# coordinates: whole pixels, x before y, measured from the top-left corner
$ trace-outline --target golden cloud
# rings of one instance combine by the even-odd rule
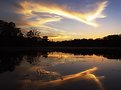
[[[28,25],[32,26],[36,26],[39,27],[45,24],[46,23],[50,22],[59,21],[63,18],[59,17],[53,17],[51,18],[38,18],[38,19],[34,21],[28,22]]]
[[[49,40],[60,41],[70,39],[74,39],[75,36],[76,38],[77,34],[72,32],[68,32],[64,30],[56,28],[51,27],[44,25],[42,25],[38,27],[39,30],[43,36],[48,36],[49,38]]]
[[[34,2],[24,1],[25,2],[21,2],[19,3],[22,8],[17,11],[17,13],[19,13],[28,17],[33,17],[34,14],[32,13],[33,11],[36,12],[44,13],[53,14],[67,18],[79,21],[92,26],[96,27],[99,25],[94,21],[98,18],[102,18],[107,17],[102,14],[102,13],[105,9],[105,8],[107,5],[107,1],[102,1],[98,2],[95,8],[97,9],[93,10],[90,10],[90,12],[83,13],[74,11],[72,10],[67,9],[67,7],[57,6],[59,5],[53,4],[49,4],[49,5],[45,3],[38,3]],[[46,23],[48,22],[59,21],[60,19],[51,18],[53,19],[48,18],[50,19],[45,19],[41,21]],[[40,20],[39,24],[41,22]]]

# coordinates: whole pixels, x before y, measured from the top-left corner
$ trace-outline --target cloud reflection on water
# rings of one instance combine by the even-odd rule
[[[53,89],[55,90],[56,88],[61,89],[71,89],[70,86],[73,85],[73,86],[78,83],[80,86],[80,88],[83,88],[85,90],[104,90],[104,88],[101,82],[100,81],[99,77],[98,77],[92,73],[97,70],[99,69],[96,67],[92,68],[91,68],[81,72],[74,74],[63,76],[61,79],[60,76],[58,76],[59,78],[55,80],[51,80],[47,82],[47,81],[36,80],[34,81],[28,79],[22,80],[21,81],[23,85],[22,85],[24,89],[28,87],[24,87],[26,84],[29,88],[29,86],[35,87],[34,88],[47,90],[47,89],[51,90],[49,89]],[[50,77],[52,73],[49,72],[50,73],[46,73],[47,75],[48,78],[50,74]],[[76,88],[75,86],[73,89]],[[44,72],[42,73],[46,72],[43,70]],[[47,72],[49,71],[46,71]]]

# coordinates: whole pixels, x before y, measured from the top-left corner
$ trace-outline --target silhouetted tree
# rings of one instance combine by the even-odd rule
[[[16,27],[15,23],[11,22],[10,23],[2,21],[1,19],[0,21],[0,38],[9,38],[10,40],[10,38],[23,37],[23,33],[22,35],[20,28],[16,28]]]
[[[48,41],[48,36],[43,36],[42,40],[46,42]]]
[[[38,31],[34,28],[31,29],[33,30],[28,31],[26,35],[27,35],[28,38],[39,37],[40,37],[40,33],[42,33]]]
[[[23,37],[23,35],[20,29],[16,27],[15,23],[11,22],[9,22],[9,23],[2,20],[0,20],[0,45],[5,46],[5,45],[10,46],[10,45],[13,46],[13,45],[16,46],[20,45],[23,46],[34,46],[51,47],[121,47],[121,34],[119,35],[109,35],[105,37],[96,39],[95,40],[91,39],[77,39],[65,41],[56,42],[50,41],[48,40],[48,36],[43,36],[41,39],[40,34],[40,33],[36,28],[32,28],[27,32],[26,37]]]

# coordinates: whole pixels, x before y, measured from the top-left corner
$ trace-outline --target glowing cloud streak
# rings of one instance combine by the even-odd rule
[[[89,21],[93,20],[97,18],[105,18],[106,16],[102,14],[102,13],[106,7],[107,5],[107,1],[102,1],[104,2],[100,2],[99,1],[98,6],[94,13],[95,13],[95,14],[91,16],[90,14],[89,18],[86,19]]]
[[[54,17],[50,18],[38,18],[38,19],[34,21],[28,22],[28,25],[35,26],[39,27],[45,25],[43,24],[50,22],[59,21],[63,18],[57,17]]]
[[[94,21],[98,18],[103,18],[107,16],[102,15],[102,13],[105,9],[105,8],[107,5],[107,1],[102,1],[98,2],[98,3],[95,8],[97,9],[93,10],[90,10],[90,12],[84,13],[78,12],[71,10],[67,9],[67,6],[66,8],[58,6],[59,5],[51,4],[50,5],[43,3],[39,3],[31,2],[23,1],[25,2],[21,2],[19,3],[22,8],[17,11],[17,13],[19,13],[27,16],[28,17],[32,17],[34,15],[33,12],[34,10],[34,12],[45,13],[58,15],[63,17],[76,20],[92,26],[96,27],[99,25]],[[53,20],[52,21],[53,23]]]

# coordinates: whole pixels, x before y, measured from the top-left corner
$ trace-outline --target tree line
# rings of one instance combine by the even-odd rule
[[[2,20],[0,20],[0,46],[30,46],[51,47],[120,47],[121,45],[121,34],[117,35],[109,35],[105,37],[101,38],[93,39],[78,39],[62,41],[56,41],[58,42],[50,41],[48,38],[48,36],[40,36],[40,32],[36,30],[27,30],[29,31],[25,34],[22,33],[21,29],[16,27],[15,23],[11,22],[6,22]]]
[[[29,46],[42,45],[48,41],[48,37],[46,36],[41,37],[40,35],[40,31],[39,33],[38,31],[33,29],[28,31],[26,34],[23,34],[21,30],[21,29],[16,27],[15,23],[11,22],[6,22],[2,20],[0,20],[0,46]]]

